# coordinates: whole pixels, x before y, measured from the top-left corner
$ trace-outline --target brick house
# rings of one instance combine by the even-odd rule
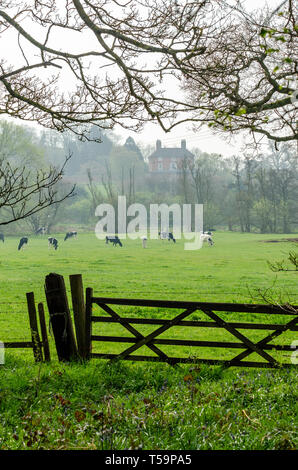
[[[157,173],[161,174],[165,173],[170,174],[178,174],[181,170],[182,162],[186,159],[192,161],[194,160],[194,156],[190,151],[186,149],[186,140],[182,139],[181,142],[181,147],[176,148],[172,148],[162,147],[161,141],[159,140],[156,141],[156,150],[148,157],[149,165],[149,171],[153,173]]]

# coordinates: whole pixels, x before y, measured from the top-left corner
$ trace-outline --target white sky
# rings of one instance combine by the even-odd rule
[[[114,131],[121,139],[119,143],[123,143],[129,135],[139,144],[148,145],[155,145],[157,139],[161,139],[163,147],[175,147],[180,146],[181,139],[186,139],[187,147],[189,149],[197,147],[204,151],[211,153],[219,153],[225,156],[229,156],[242,151],[245,142],[241,136],[228,142],[217,135],[212,133],[207,127],[201,131],[194,132],[190,124],[184,125],[180,125],[168,133],[164,133],[158,125],[154,124],[146,124],[144,128],[141,132],[136,133],[132,131],[124,129],[119,126],[115,127]],[[283,0],[242,0],[246,10],[260,9],[267,4],[275,6],[280,5]],[[13,55],[15,64],[19,60],[23,60],[18,49],[17,51],[15,41],[7,41],[8,48],[4,51],[4,55]],[[94,42],[93,36],[91,33],[89,37],[84,35],[84,42],[80,37],[78,41],[74,40],[73,45],[77,53],[84,45],[84,49]],[[17,124],[22,124],[19,119]],[[230,1],[234,4],[234,0]]]

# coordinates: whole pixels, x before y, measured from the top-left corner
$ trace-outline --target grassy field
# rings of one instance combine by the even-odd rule
[[[194,251],[185,251],[183,241],[179,239],[176,244],[162,240],[148,240],[148,249],[143,249],[140,241],[127,240],[123,242],[123,248],[115,247],[97,239],[94,234],[79,234],[78,239],[63,241],[63,236],[58,234],[59,246],[58,251],[48,250],[46,238],[31,237],[25,250],[17,252],[18,238],[7,237],[6,242],[0,245],[0,261],[1,301],[24,301],[25,292],[33,290],[39,298],[43,298],[43,284],[45,275],[51,272],[58,272],[65,276],[76,273],[83,273],[85,286],[93,287],[96,294],[101,295],[187,300],[242,302],[251,299],[251,292],[256,288],[269,288],[276,280],[276,288],[288,293],[293,301],[298,300],[297,285],[297,273],[289,272],[273,273],[267,266],[267,260],[279,260],[286,257],[287,252],[293,245],[287,242],[277,243],[264,243],[265,240],[280,239],[295,236],[291,235],[265,235],[215,232],[215,245],[211,248],[206,245],[202,249]]]
[[[56,361],[54,345],[51,338],[52,364],[40,366],[33,364],[31,351],[6,350],[6,364],[0,368],[0,411],[1,415],[0,448],[17,449],[31,448],[164,449],[249,449],[294,448],[297,441],[295,426],[295,389],[296,371],[222,370],[218,367],[201,367],[181,366],[173,369],[164,364],[138,364],[128,363],[109,366],[103,361],[94,360],[84,365],[61,365]],[[30,237],[28,246],[24,251],[17,252],[18,237],[8,237],[0,247],[0,341],[30,340],[25,298],[26,292],[34,291],[36,301],[44,301],[44,277],[51,272],[63,274],[69,291],[68,275],[79,273],[83,275],[84,287],[93,287],[96,296],[225,302],[263,303],[262,292],[274,300],[298,305],[297,272],[292,271],[273,273],[266,262],[284,259],[293,246],[290,242],[265,243],[266,240],[292,238],[296,235],[265,235],[216,232],[214,236],[215,245],[195,251],[185,251],[179,239],[175,245],[170,241],[148,240],[148,249],[143,249],[140,240],[123,240],[123,248],[107,245],[92,234],[79,234],[78,239],[64,242],[62,234],[57,234],[59,250],[48,250],[46,238]],[[199,329],[200,333],[177,328],[162,337],[227,341],[234,340],[229,334],[215,329]],[[132,316],[151,316],[150,309],[126,308],[117,307],[115,311]],[[111,326],[104,330],[97,323],[94,333],[119,335],[124,333],[120,327]],[[220,352],[206,349],[200,357],[231,357],[235,350]],[[95,345],[95,350],[115,352],[124,346]],[[289,344],[298,336],[292,332],[278,339],[277,343]],[[273,317],[250,315],[242,321],[271,321]],[[165,310],[154,310],[154,316],[169,318],[177,313]],[[265,336],[266,332],[244,332],[250,339],[256,340]],[[188,348],[181,348],[181,354],[186,357],[199,354]],[[166,353],[177,355],[176,347],[161,347]],[[192,318],[205,319],[204,315],[196,312]],[[239,322],[239,315],[233,314],[228,318]],[[278,316],[273,321],[284,323],[285,319]],[[152,330],[137,328],[144,334]],[[145,348],[139,352],[148,354]],[[250,359],[258,359],[251,354]]]

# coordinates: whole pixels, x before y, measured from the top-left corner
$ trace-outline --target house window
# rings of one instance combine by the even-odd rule
[[[177,162],[176,161],[172,161],[171,164],[171,169],[173,170],[177,170]]]
[[[162,160],[158,160],[158,170],[163,170],[163,165]]]

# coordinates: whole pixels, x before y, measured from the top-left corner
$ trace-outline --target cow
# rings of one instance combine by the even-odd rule
[[[18,250],[22,250],[20,249],[25,247],[25,244],[26,246],[28,242],[28,238],[26,237],[22,237],[19,242],[18,249]]]
[[[162,231],[164,232],[159,232],[160,239],[168,239],[168,241],[172,240],[175,244],[176,242],[176,241],[174,237],[172,232],[168,232]]]
[[[58,241],[57,239],[52,237],[48,237],[48,245],[49,249],[51,247],[53,247],[56,251],[58,247]]]
[[[173,235],[173,233],[169,232],[168,235],[168,241],[172,240],[175,244],[176,242],[176,241]]]
[[[67,232],[65,236],[64,241],[65,241],[70,238],[72,238],[76,239],[77,237],[77,231],[69,231],[71,232]]]
[[[0,242],[1,240],[4,244],[4,234],[0,233]]]
[[[40,227],[35,231],[35,235],[44,235],[46,231],[46,228],[44,227]]]
[[[121,247],[123,246],[119,238],[117,237],[119,236],[106,236],[106,244],[110,243],[109,242],[113,243],[113,246],[119,245]]]
[[[208,242],[209,246],[215,245],[214,244],[212,237],[212,236],[207,233],[202,232],[200,236],[200,241],[201,239],[202,243],[204,242]]]

